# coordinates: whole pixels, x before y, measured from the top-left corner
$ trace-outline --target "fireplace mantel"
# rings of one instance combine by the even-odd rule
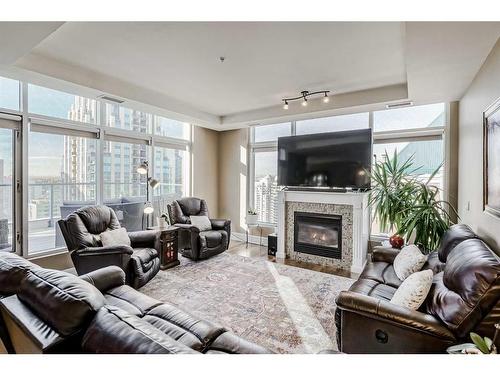
[[[331,205],[348,206],[352,206],[352,222],[348,222],[348,227],[344,227],[343,231],[349,231],[344,234],[349,242],[347,248],[353,252],[349,254],[348,265],[352,273],[360,273],[362,270],[366,261],[369,237],[369,232],[370,214],[368,206],[368,193],[354,192],[348,192],[344,193],[321,191],[303,191],[283,190],[278,193],[278,226],[277,230],[278,234],[278,240],[276,257],[283,259],[287,257],[286,246],[287,248],[287,228],[293,227],[293,217],[287,214],[287,203],[312,203],[316,205],[324,205],[325,209]]]

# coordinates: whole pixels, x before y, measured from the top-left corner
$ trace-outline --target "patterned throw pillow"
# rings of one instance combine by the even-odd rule
[[[411,310],[417,310],[422,304],[426,298],[430,290],[433,279],[433,274],[432,270],[426,270],[418,272],[412,274],[406,278],[396,291],[390,302],[399,306],[405,307]]]
[[[399,279],[403,281],[410,275],[415,272],[420,271],[422,267],[425,263],[427,259],[427,257],[421,253],[420,249],[415,245],[409,245],[405,246],[395,258],[393,264],[394,270]]]

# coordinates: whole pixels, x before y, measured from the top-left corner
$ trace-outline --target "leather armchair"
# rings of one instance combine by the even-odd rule
[[[224,219],[210,219],[212,230],[201,231],[196,227],[191,225],[190,216],[209,216],[208,206],[205,200],[192,197],[188,197],[176,200],[167,206],[171,224],[181,228],[179,232],[179,250],[184,256],[194,260],[205,259],[217,254],[221,253],[228,249],[230,241],[231,229],[231,221]]]
[[[161,267],[159,258],[160,244],[159,233],[155,231],[140,231],[127,233],[131,242],[130,246],[125,245],[103,246],[99,235],[105,231],[119,229],[121,226],[114,211],[106,206],[87,206],[79,209],[58,222],[75,267],[79,275],[84,274],[103,267],[114,265],[119,267],[125,272],[127,283],[137,289],[144,285],[156,275]]]

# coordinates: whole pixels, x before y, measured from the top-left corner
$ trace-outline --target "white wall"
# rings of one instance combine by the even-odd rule
[[[483,111],[496,100],[500,97],[500,39],[499,39],[485,62],[461,100],[459,106],[459,168],[458,191],[458,205],[461,221],[471,226],[496,252],[500,254],[500,219],[483,212],[483,141],[482,118]]]

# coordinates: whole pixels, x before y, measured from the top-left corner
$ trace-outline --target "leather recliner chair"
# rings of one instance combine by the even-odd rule
[[[183,256],[187,257],[193,260],[205,259],[223,252],[228,249],[230,240],[231,230],[231,221],[224,219],[210,219],[212,229],[207,231],[201,231],[196,227],[191,225],[190,216],[209,216],[208,207],[206,201],[202,199],[192,197],[189,197],[175,200],[168,206],[168,211],[171,224],[181,228],[179,232],[179,250]]]
[[[348,353],[444,353],[447,347],[464,342],[470,342],[470,331],[493,338],[495,333],[494,324],[500,322],[500,259],[470,228],[463,224],[458,224],[453,226],[444,234],[439,249],[429,254],[427,262],[422,269],[431,269],[434,273],[433,284],[425,302],[416,312],[390,303],[390,300],[401,283],[394,270],[393,262],[399,250],[388,248],[376,248],[372,255],[372,261],[367,263],[358,280],[346,291],[340,293],[336,300],[337,306],[335,315],[337,330],[337,341],[340,351]],[[500,336],[495,344],[500,348]]]
[[[160,268],[159,254],[160,250],[160,243],[159,232],[151,230],[145,231],[127,232],[131,242],[131,246],[123,245],[103,246],[99,235],[106,231],[122,228],[113,209],[106,206],[84,206],[58,222],[75,267],[79,275],[85,274],[94,270],[108,266],[114,265],[119,267],[125,272],[127,283],[137,289],[144,285],[156,275]]]

